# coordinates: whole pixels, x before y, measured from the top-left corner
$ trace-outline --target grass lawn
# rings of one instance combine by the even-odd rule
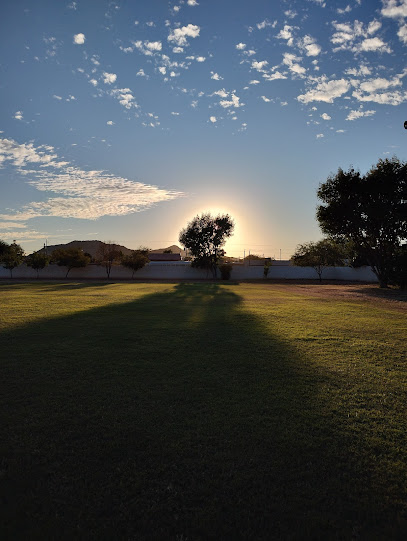
[[[0,504],[0,539],[5,540],[190,540],[380,540],[407,539],[407,301],[379,291],[376,286],[254,283],[17,283],[0,283],[1,420]]]

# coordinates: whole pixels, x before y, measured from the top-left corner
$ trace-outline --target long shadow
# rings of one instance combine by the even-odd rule
[[[389,502],[386,490],[369,495],[372,471],[363,450],[363,441],[356,441],[328,415],[319,389],[337,384],[332,375],[317,370],[307,359],[264,327],[262,321],[243,309],[241,296],[215,284],[181,284],[171,292],[149,295],[136,301],[89,310],[0,334],[0,349],[3,359],[1,404],[7,420],[2,432],[1,498],[2,539],[97,539],[156,540],[257,539],[400,539],[406,523],[401,522],[402,503]]]
[[[355,292],[364,294],[371,297],[384,299],[389,300],[393,300],[401,302],[407,302],[407,289],[393,289],[379,288],[378,286],[373,288],[366,287],[362,287],[354,290]]]
[[[36,286],[36,290],[39,291],[39,287],[43,286],[45,291],[54,291],[77,290],[96,287],[109,286],[114,285],[114,281],[109,282],[101,280],[102,281],[95,281],[79,282],[75,281],[71,282],[68,281],[64,282],[40,280],[31,280],[33,281],[15,282],[10,281],[6,283],[0,283],[0,292],[3,290],[9,290],[11,287],[15,290],[21,290],[30,289],[34,285]]]

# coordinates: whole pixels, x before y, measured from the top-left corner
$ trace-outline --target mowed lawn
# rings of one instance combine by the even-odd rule
[[[251,283],[16,283],[0,283],[1,430],[0,511],[2,540],[182,540],[370,540],[406,539],[407,530],[407,298],[379,292],[377,286]]]

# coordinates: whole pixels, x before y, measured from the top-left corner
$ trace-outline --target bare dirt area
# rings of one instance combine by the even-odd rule
[[[305,281],[281,283],[281,282],[272,284],[284,291],[298,291],[299,294],[303,294],[320,298],[333,299],[348,299],[387,304],[389,303],[407,312],[407,290],[402,290],[394,288],[380,289],[377,284],[358,283],[350,282],[332,282],[324,283]]]

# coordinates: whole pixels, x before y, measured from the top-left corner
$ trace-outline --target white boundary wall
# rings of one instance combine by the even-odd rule
[[[142,269],[136,272],[134,276],[135,279],[151,279],[158,280],[162,279],[187,280],[212,278],[205,271],[191,267],[190,262],[175,262],[171,263],[151,262]],[[377,278],[370,267],[353,268],[349,267],[330,267],[323,270],[322,280],[335,280],[365,282],[378,282]],[[291,280],[306,279],[314,280],[318,278],[316,271],[310,267],[299,267],[288,265],[272,265],[269,270],[268,279],[287,279]],[[107,280],[105,267],[92,264],[84,268],[72,269],[68,275],[68,279],[73,280],[91,279],[102,280]],[[263,266],[233,265],[231,280],[256,279],[263,279]],[[53,279],[65,279],[66,268],[50,265],[38,273],[41,280]],[[21,265],[13,270],[13,278],[32,280],[37,278],[37,272],[25,265]],[[119,265],[112,267],[110,280],[131,280],[132,274],[130,270]],[[0,279],[10,279],[9,271],[0,266]]]

